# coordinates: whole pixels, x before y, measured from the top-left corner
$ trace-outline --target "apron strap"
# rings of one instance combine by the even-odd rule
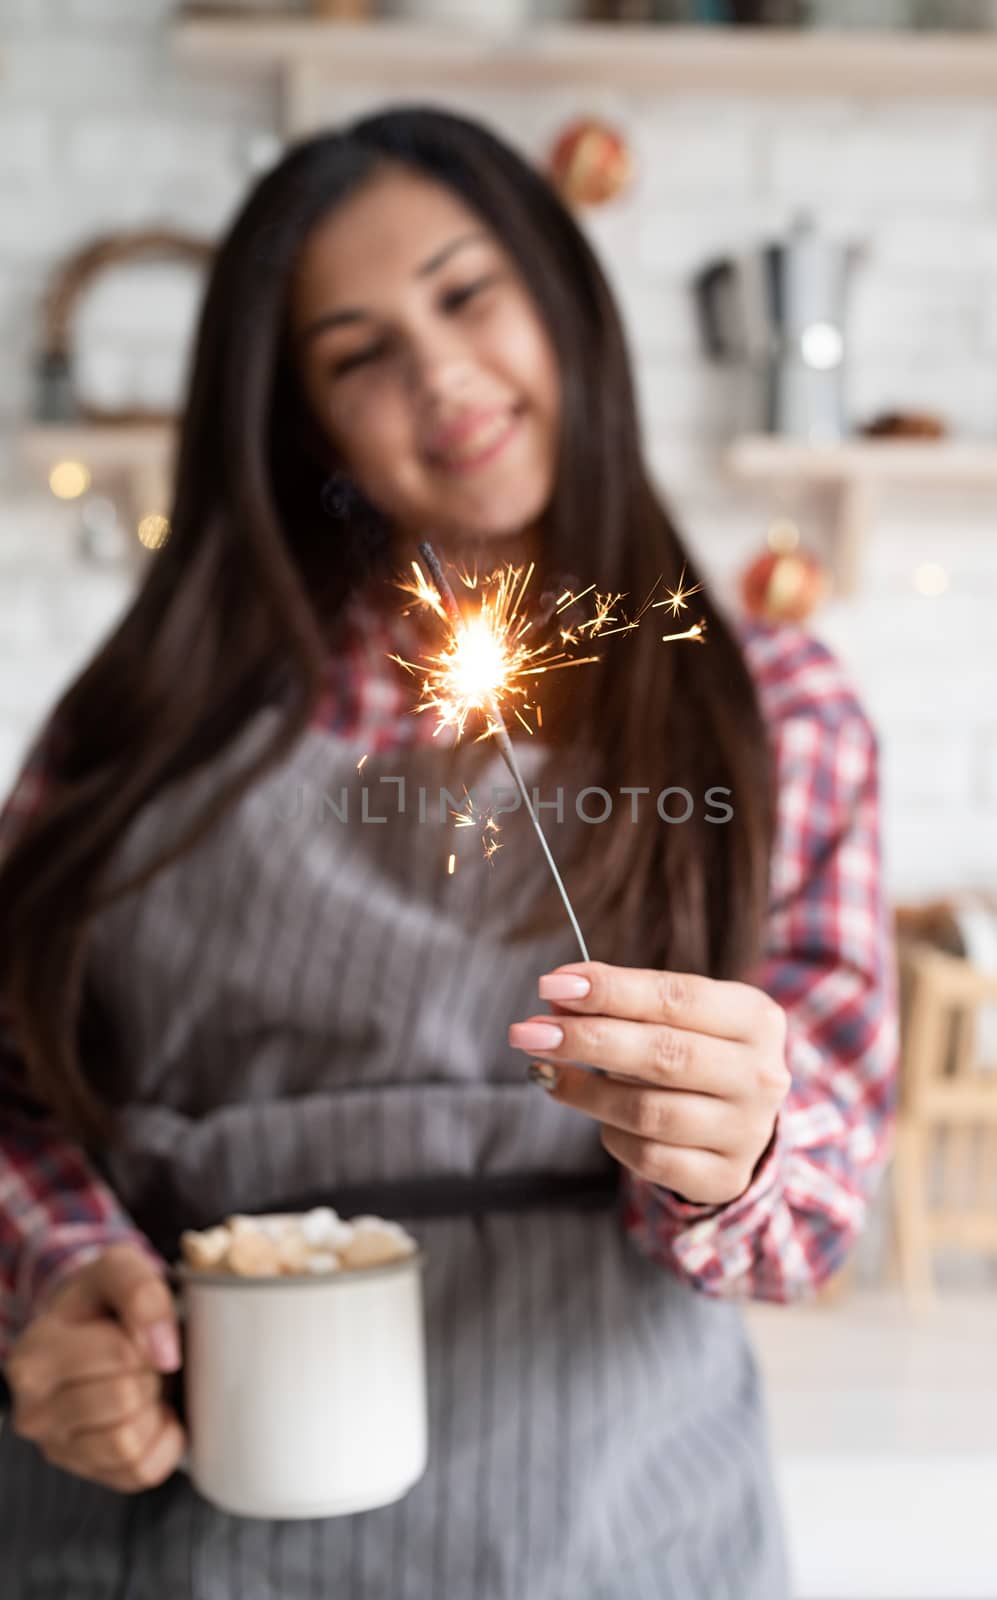
[[[612,1209],[619,1193],[619,1168],[615,1162],[603,1169],[584,1173],[542,1171],[375,1180],[340,1186],[331,1185],[319,1191],[297,1191],[280,1196],[267,1204],[267,1213],[304,1212],[322,1206],[332,1207],[345,1219],[364,1214],[376,1214],[388,1220],[413,1221],[518,1213],[538,1210],[561,1209],[589,1211]],[[147,1214],[143,1219],[144,1230],[156,1249],[168,1262],[177,1258],[181,1226],[208,1226],[195,1221],[179,1225],[173,1204],[158,1220]]]
[[[376,1214],[391,1220],[425,1220],[560,1208],[589,1210],[613,1207],[619,1189],[619,1169],[615,1164],[603,1171],[573,1173],[545,1171],[378,1180],[326,1190],[319,1194],[293,1196],[288,1204],[279,1203],[270,1208],[275,1211],[304,1211],[319,1206],[330,1206],[346,1219],[359,1214]]]

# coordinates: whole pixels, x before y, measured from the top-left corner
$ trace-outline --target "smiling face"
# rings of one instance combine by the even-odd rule
[[[555,478],[560,390],[556,354],[525,283],[497,237],[448,189],[397,166],[382,170],[311,232],[301,253],[291,288],[290,318],[298,371],[312,412],[330,443],[330,464],[342,464],[366,495],[408,539],[431,536],[450,548],[476,547],[532,537],[551,496]]]

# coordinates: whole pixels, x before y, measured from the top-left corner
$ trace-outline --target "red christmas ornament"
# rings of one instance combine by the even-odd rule
[[[803,622],[822,602],[828,593],[828,577],[820,561],[808,552],[797,549],[790,551],[768,550],[755,559],[744,572],[741,579],[741,597],[746,610],[752,617],[769,622]]]
[[[596,118],[579,118],[565,127],[555,141],[548,160],[548,175],[565,203],[573,207],[592,206],[604,203],[617,196],[632,179],[633,165],[629,148],[623,134]]]

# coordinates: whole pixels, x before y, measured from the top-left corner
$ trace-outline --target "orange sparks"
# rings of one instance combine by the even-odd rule
[[[687,639],[705,643],[705,635],[707,626],[706,619],[702,619],[685,631],[661,636],[663,642],[669,642]]]
[[[365,753],[360,759],[357,764],[357,772],[360,773],[368,758],[368,754]]]
[[[444,648],[418,663],[393,655],[392,660],[422,678],[421,697],[415,711],[433,710],[438,716],[437,730],[452,726],[460,737],[472,712],[486,717],[484,737],[496,731],[495,712],[514,714],[530,734],[533,730],[522,713],[530,710],[535,679],[550,671],[600,660],[598,655],[577,656],[571,652],[583,632],[590,641],[619,621],[615,610],[622,596],[596,594],[592,586],[582,594],[595,593],[595,615],[572,630],[561,630],[560,649],[555,641],[534,643],[536,621],[529,613],[528,592],[535,570],[533,563],[525,569],[507,564],[483,579],[463,571],[456,575],[464,591],[476,593],[474,606],[464,610],[459,626],[451,623],[439,594],[417,562],[412,561],[413,580],[399,582],[401,591],[426,606],[448,626]],[[579,598],[568,591],[558,599],[558,609]],[[611,631],[624,631],[635,624],[625,623]]]
[[[681,610],[685,609],[688,603],[688,599],[702,589],[702,584],[698,583],[688,588],[684,588],[685,570],[684,567],[676,590],[667,590],[667,598],[653,603],[653,608],[668,607],[673,617],[677,617]],[[679,634],[667,637],[682,638],[690,635]],[[696,638],[700,635],[691,635]]]
[[[495,836],[501,831],[500,827],[491,811],[481,812],[465,787],[465,799],[461,809],[451,811],[456,828],[479,826],[481,831],[482,846],[485,859],[490,861],[502,844]]]
[[[667,599],[654,601],[660,578],[634,616],[621,611],[624,593],[601,593],[593,583],[578,593],[566,588],[555,601],[554,617],[587,599],[591,615],[580,621],[565,622],[554,637],[537,643],[538,625],[529,600],[536,564],[521,568],[508,563],[484,577],[463,567],[454,573],[459,623],[418,561],[412,561],[412,577],[399,580],[398,588],[418,604],[426,607],[444,624],[443,648],[415,663],[395,654],[390,658],[421,680],[421,695],[413,710],[435,712],[437,721],[434,736],[449,726],[461,738],[472,715],[484,724],[479,740],[496,734],[511,714],[531,735],[534,730],[526,716],[534,716],[537,728],[543,727],[541,706],[535,700],[536,680],[551,671],[598,661],[600,654],[577,654],[576,650],[602,638],[635,630],[648,608],[667,606],[676,617],[702,585],[685,586],[684,568],[677,587],[666,591]],[[686,639],[703,641],[704,620],[684,632],[661,636],[663,641]]]
[[[472,796],[464,785],[464,798],[460,810],[451,810],[451,815],[454,819],[456,827],[470,827],[476,825],[481,819],[479,813]]]
[[[455,854],[450,854],[448,860],[448,875],[454,875],[456,863],[456,858]]]

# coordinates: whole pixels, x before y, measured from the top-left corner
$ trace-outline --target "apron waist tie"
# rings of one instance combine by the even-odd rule
[[[613,1209],[619,1190],[619,1169],[615,1163],[601,1171],[579,1172],[536,1171],[370,1180],[360,1183],[291,1192],[267,1201],[266,1213],[303,1212],[322,1206],[332,1207],[344,1218],[373,1213],[389,1220],[414,1222],[557,1209],[592,1211]],[[174,1203],[157,1216],[150,1206],[141,1217],[140,1225],[160,1255],[170,1262],[178,1256],[181,1227],[209,1227],[213,1219],[177,1218]]]
[[[291,1196],[287,1203],[279,1202],[271,1210],[304,1211],[319,1206],[330,1206],[346,1219],[359,1214],[376,1214],[392,1220],[424,1220],[559,1208],[590,1210],[609,1208],[615,1203],[619,1185],[619,1170],[615,1165],[603,1171],[572,1173],[544,1171],[377,1180],[331,1188],[316,1194]]]

